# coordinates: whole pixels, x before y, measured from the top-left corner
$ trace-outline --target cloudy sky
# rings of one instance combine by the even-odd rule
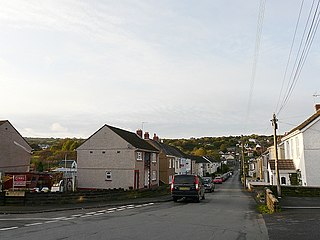
[[[208,136],[223,136],[247,134],[272,134],[270,120],[277,107],[289,54],[302,0],[270,0],[266,2],[255,78],[252,78],[257,32],[260,0],[220,0],[196,1],[169,0],[157,1],[150,0],[62,1],[19,1],[2,1],[0,11],[0,120],[9,120],[24,137],[88,137],[103,125],[107,124],[131,131],[141,128],[151,134],[155,132],[162,138],[184,138]],[[319,34],[316,35],[303,69],[288,103],[279,114],[279,134],[288,131],[314,113],[314,105],[320,98],[312,96],[320,93],[320,53]],[[291,73],[312,1],[307,0],[304,4],[287,75]]]

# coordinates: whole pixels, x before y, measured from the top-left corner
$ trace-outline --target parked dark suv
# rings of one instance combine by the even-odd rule
[[[174,202],[181,198],[189,198],[194,200],[199,203],[201,197],[201,199],[205,199],[205,191],[204,186],[202,180],[199,176],[195,175],[175,175],[172,181],[171,188],[171,194]]]

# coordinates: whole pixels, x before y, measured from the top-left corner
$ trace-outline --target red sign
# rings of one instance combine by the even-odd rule
[[[16,187],[25,187],[26,185],[27,179],[26,175],[14,175],[13,178],[13,186]]]

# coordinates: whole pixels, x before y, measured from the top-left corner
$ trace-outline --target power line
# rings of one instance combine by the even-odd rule
[[[262,32],[264,16],[266,1],[267,0],[260,0],[259,11],[257,28],[255,45],[254,54],[252,71],[251,76],[250,86],[248,103],[246,117],[245,122],[247,124],[251,109],[251,105],[254,88],[255,79],[256,75],[256,71],[258,62],[259,53],[260,49],[260,45]]]
[[[297,31],[301,16],[301,13],[303,8],[304,0],[303,0],[301,4],[300,10],[299,12],[298,19],[296,25],[292,42],[288,58],[283,79],[279,96],[276,108],[276,112],[278,109],[278,108],[284,85],[287,74],[288,67],[291,59],[291,56],[295,40]]]
[[[287,89],[280,108],[278,112],[278,114],[282,111],[287,104],[291,96],[299,78],[303,67],[306,61],[308,55],[315,36],[317,30],[319,25],[320,19],[320,13],[319,8],[320,0],[318,0],[317,6],[316,6],[314,11],[314,2],[316,1],[313,1],[309,14],[308,18],[304,31],[300,44],[295,63],[290,76],[291,80],[288,83]],[[312,13],[313,13],[312,21],[310,25],[308,33],[306,39],[305,36],[309,23]],[[300,55],[301,49],[303,43],[303,49],[301,54]]]

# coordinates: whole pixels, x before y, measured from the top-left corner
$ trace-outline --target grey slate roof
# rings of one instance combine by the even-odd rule
[[[307,126],[315,120],[320,116],[320,111],[318,111],[302,123],[293,129],[287,134],[289,134],[297,130],[301,130]]]
[[[182,151],[175,147],[170,145],[166,144],[150,139],[148,141],[152,142],[153,145],[156,146],[157,149],[161,151],[161,150],[167,155],[175,156],[176,157],[187,158],[187,155],[182,152]]]
[[[105,125],[118,135],[129,143],[136,148],[150,151],[157,152],[159,151],[145,140],[141,138],[135,133],[131,132],[121,129],[112,126],[106,125]]]
[[[206,159],[201,156],[188,155],[190,156],[188,157],[192,160],[196,161],[196,163],[209,163]]]

